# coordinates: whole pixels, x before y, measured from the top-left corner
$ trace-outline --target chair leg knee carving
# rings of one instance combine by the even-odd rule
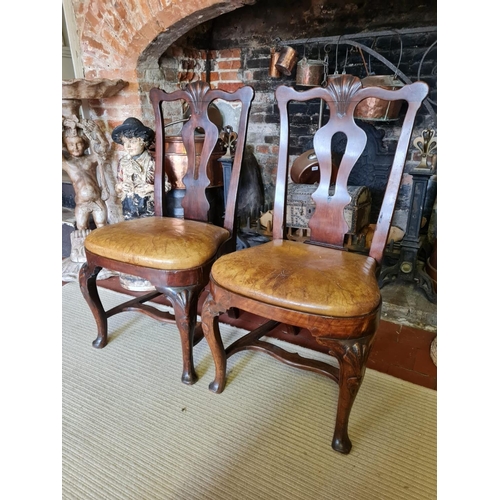
[[[211,294],[209,293],[205,300],[201,316],[203,331],[213,357],[215,365],[215,375],[214,379],[209,386],[209,390],[215,393],[220,393],[224,390],[226,382],[226,376],[227,358],[220,332],[218,316],[226,310],[222,307],[218,307]]]
[[[177,288],[171,287],[162,289],[162,293],[168,298],[173,306],[176,324],[180,334],[183,362],[182,382],[189,385],[194,384],[198,379],[194,366],[193,355],[193,348],[195,344],[195,335],[198,324],[201,331],[201,326],[197,322],[197,308],[199,296],[204,287],[202,286],[189,287]],[[201,340],[200,335],[198,335],[197,340]]]
[[[330,349],[329,353],[339,361],[339,379],[338,381],[339,391],[335,428],[332,443],[332,448],[337,451],[346,454],[350,452],[352,445],[348,435],[348,422],[352,407],[364,377],[366,366],[374,335],[373,334],[359,339],[340,340],[318,339],[318,343],[325,345]]]

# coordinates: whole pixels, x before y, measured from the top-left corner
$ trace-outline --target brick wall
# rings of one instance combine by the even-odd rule
[[[159,66],[163,73],[165,82],[169,82],[172,87],[181,86],[198,80],[209,81],[212,87],[232,92],[243,86],[241,71],[242,65],[241,48],[205,51],[173,45],[167,49],[159,62]]]
[[[242,62],[244,60],[243,81],[256,89],[256,97],[252,110],[252,117],[250,121],[248,141],[253,145],[256,156],[261,166],[268,199],[272,196],[277,159],[279,117],[277,107],[274,102],[274,92],[277,86],[283,84],[295,86],[296,70],[289,77],[271,78],[268,71],[270,58],[270,47],[242,48]],[[430,97],[433,101],[437,101],[437,92],[435,68],[436,62],[436,52],[429,51],[430,57],[422,62],[422,57],[436,40],[436,31],[424,34],[410,34],[402,37],[403,47],[402,53],[397,39],[393,40],[388,37],[377,40],[377,51],[384,57],[395,64],[401,55],[400,70],[412,81],[417,80],[417,74],[431,86]],[[290,112],[295,114],[295,120],[291,127],[290,154],[295,157],[312,147],[311,138],[319,124],[319,103],[297,103],[290,104]],[[412,180],[407,172],[420,161],[418,151],[411,146],[410,153],[397,202],[394,223],[404,229],[409,208]],[[346,45],[340,45],[338,71],[342,72],[346,49],[348,53],[345,71],[363,78],[366,74],[365,66],[358,50]],[[428,108],[423,107],[418,114],[415,127],[415,135],[427,128],[436,128],[435,114],[430,113]],[[376,127],[384,133],[384,144],[389,150],[399,127],[394,122],[377,122]],[[371,71],[377,74],[393,74],[390,70],[376,59],[370,58]],[[333,74],[335,70],[335,58],[331,52],[328,74]],[[371,48],[373,40],[360,38],[359,42]],[[303,54],[304,46],[295,45],[299,54]],[[324,109],[323,124],[327,120],[328,110]],[[309,57],[317,57],[317,51]],[[429,105],[432,110],[436,109]]]

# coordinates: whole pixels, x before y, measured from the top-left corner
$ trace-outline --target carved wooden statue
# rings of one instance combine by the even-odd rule
[[[109,146],[108,140],[94,121],[74,116],[70,118],[63,117],[62,148],[62,168],[68,175],[73,185],[75,193],[75,208],[76,230],[72,235],[72,244],[71,261],[76,262],[85,262],[85,256],[83,250],[83,241],[90,231],[89,225],[91,215],[96,227],[101,227],[107,224],[108,212],[105,201],[109,198],[109,190],[104,173],[104,166]]]

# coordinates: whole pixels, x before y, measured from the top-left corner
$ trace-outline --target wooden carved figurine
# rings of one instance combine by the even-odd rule
[[[74,117],[68,118],[63,117],[62,147],[62,168],[68,175],[73,185],[75,193],[75,210],[76,230],[72,234],[72,242],[71,261],[76,262],[85,262],[85,256],[83,248],[83,241],[90,230],[89,226],[91,215],[96,227],[107,225],[108,211],[105,201],[109,198],[109,191],[103,169],[109,145],[108,141],[95,122],[91,120]]]

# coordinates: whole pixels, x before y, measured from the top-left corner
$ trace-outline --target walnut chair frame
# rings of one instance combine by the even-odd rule
[[[274,206],[272,241],[223,256],[212,266],[209,292],[202,309],[202,326],[215,362],[215,377],[208,388],[219,394],[225,389],[227,358],[245,349],[265,352],[287,364],[324,375],[334,380],[339,386],[338,402],[332,448],[340,453],[349,453],[352,445],[348,435],[348,422],[352,406],[363,379],[367,360],[380,317],[382,301],[377,279],[406,159],[416,114],[428,92],[428,86],[423,82],[416,82],[395,90],[372,87],[363,89],[359,78],[344,74],[332,78],[327,86],[301,91],[285,86],[278,87],[275,93],[280,115],[280,142]],[[347,252],[344,246],[345,236],[348,227],[344,217],[344,209],[350,200],[347,190],[348,176],[367,143],[365,132],[356,124],[353,114],[357,104],[370,96],[390,101],[404,99],[408,104],[371,247],[367,253]],[[289,172],[289,103],[319,98],[325,101],[330,111],[329,121],[316,132],[313,141],[320,168],[320,181],[313,195],[315,210],[309,222],[310,238],[306,243],[286,240],[286,189]],[[338,367],[291,352],[261,338],[279,325],[290,333],[297,333],[303,327],[338,361]],[[231,308],[250,312],[270,320],[224,348],[218,325],[219,315]],[[332,169],[331,149],[332,137],[337,133],[345,133],[347,145],[338,169],[334,195],[329,194]]]
[[[176,323],[180,333],[183,361],[182,382],[189,384],[196,382],[197,377],[193,363],[193,348],[203,337],[201,326],[197,321],[197,308],[200,294],[208,283],[210,268],[218,256],[236,249],[236,232],[235,212],[237,191],[245,143],[250,108],[254,95],[253,87],[244,86],[232,93],[210,88],[206,82],[196,82],[183,89],[168,93],[155,87],[149,93],[155,116],[155,174],[154,185],[155,215],[111,224],[92,231],[85,240],[86,263],[82,266],[79,276],[80,289],[94,316],[98,332],[92,346],[102,348],[108,343],[108,318],[123,311],[137,311],[163,322]],[[208,107],[216,99],[241,103],[237,141],[222,227],[210,222],[210,204],[206,196],[210,183],[207,171],[211,156],[219,138],[219,128],[208,118]],[[165,186],[165,129],[163,103],[181,100],[189,105],[192,115],[183,125],[181,133],[187,157],[187,171],[182,180],[186,193],[182,199],[183,217],[168,217]],[[106,311],[100,299],[96,279],[102,268],[147,279],[156,288]],[[163,293],[173,307],[174,314],[160,310],[152,301]],[[199,135],[200,129],[205,133],[201,153],[197,158],[195,146],[195,135]]]

